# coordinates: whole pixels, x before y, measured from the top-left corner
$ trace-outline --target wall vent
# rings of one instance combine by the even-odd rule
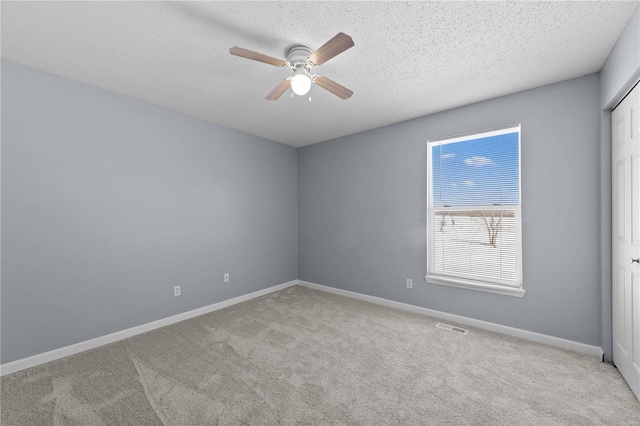
[[[465,335],[468,333],[468,330],[458,327],[447,324],[442,323],[438,323],[437,326],[439,328],[450,331]]]

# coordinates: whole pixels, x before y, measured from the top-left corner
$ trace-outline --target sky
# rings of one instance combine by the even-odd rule
[[[436,144],[431,145],[432,155],[432,189],[433,203],[434,207],[453,206],[479,206],[512,205],[519,203],[519,150],[518,131],[511,133],[485,137],[459,142]]]

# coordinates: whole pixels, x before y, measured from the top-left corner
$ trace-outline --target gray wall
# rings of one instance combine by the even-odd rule
[[[298,149],[298,239],[299,279],[325,285],[506,325],[593,345],[600,345],[600,265],[599,142],[599,76],[595,74],[306,147]],[[522,122],[522,171],[523,277],[526,294],[523,299],[426,283],[426,174],[427,140],[472,131],[507,125]],[[414,280],[413,290],[405,288],[406,277]]]
[[[2,60],[2,235],[1,362],[4,363],[180,313],[297,278],[296,192],[297,177],[295,149]],[[173,298],[172,286],[182,285],[182,296]],[[231,283],[222,283],[223,272],[231,272]]]
[[[611,228],[611,109],[640,77],[640,6],[632,17],[610,53],[600,73],[601,77],[600,94],[600,123],[601,139],[600,181],[601,197],[600,201],[601,221],[601,278],[602,346],[605,353],[605,360],[612,361],[612,323],[611,241],[612,237]]]
[[[636,82],[639,76],[640,64],[640,7],[638,7],[630,19],[609,55],[601,70],[601,102],[603,106],[613,107],[611,103],[619,101],[622,95],[629,90],[632,83]]]

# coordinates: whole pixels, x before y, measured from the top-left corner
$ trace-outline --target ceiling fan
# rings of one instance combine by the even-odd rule
[[[231,54],[253,60],[280,67],[287,67],[291,69],[293,74],[280,82],[265,98],[274,101],[290,88],[297,95],[306,95],[310,90],[312,83],[317,85],[343,99],[351,98],[353,92],[341,85],[325,77],[312,73],[313,69],[352,47],[354,43],[351,37],[343,33],[339,33],[315,51],[304,45],[294,45],[287,50],[286,60],[279,59],[257,52],[235,46],[229,49]]]

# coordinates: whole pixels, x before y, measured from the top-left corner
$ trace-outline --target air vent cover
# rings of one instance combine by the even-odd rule
[[[447,324],[442,323],[438,323],[437,326],[439,328],[450,331],[465,335],[468,333],[468,330],[458,327]]]

